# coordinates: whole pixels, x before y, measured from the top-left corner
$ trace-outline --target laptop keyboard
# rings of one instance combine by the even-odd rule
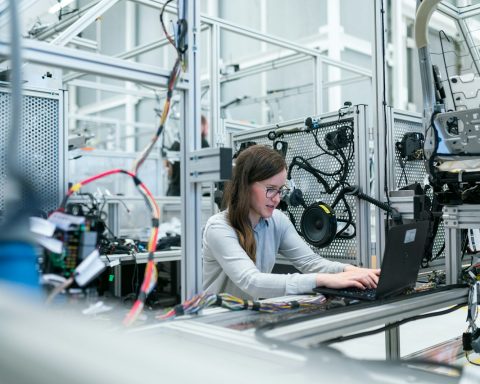
[[[376,289],[370,288],[365,289],[353,288],[349,288],[345,289],[339,289],[338,291],[340,296],[345,296],[350,297],[354,296],[359,298],[363,298],[369,300],[374,300],[376,297]]]

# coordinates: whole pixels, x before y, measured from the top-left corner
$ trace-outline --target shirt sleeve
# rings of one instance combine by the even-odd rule
[[[282,233],[279,249],[279,253],[286,257],[297,269],[304,273],[310,273],[314,272],[319,273],[334,273],[343,272],[346,265],[342,263],[328,260],[315,253],[298,234],[290,220],[284,215],[282,215],[281,223]]]
[[[273,274],[260,272],[239,243],[237,235],[232,227],[216,223],[207,227],[204,236],[212,254],[221,266],[223,270],[234,284],[247,294],[255,298],[266,298],[311,292],[315,285],[316,274]]]

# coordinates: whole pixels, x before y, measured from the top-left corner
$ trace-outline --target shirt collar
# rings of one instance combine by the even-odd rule
[[[254,231],[258,231],[269,226],[269,219],[264,219],[266,218],[261,217],[259,221],[255,227],[253,229]]]

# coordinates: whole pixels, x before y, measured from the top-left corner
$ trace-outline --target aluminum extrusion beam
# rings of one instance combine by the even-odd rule
[[[156,99],[154,91],[145,91],[133,89],[126,89],[122,87],[109,84],[90,81],[77,79],[78,80],[73,80],[68,84],[70,85],[85,88],[93,89],[107,92],[118,93],[125,95],[138,96],[136,97]]]
[[[119,1],[117,0],[100,0],[96,5],[91,8],[82,16],[65,30],[52,40],[51,44],[60,46],[64,46],[67,44],[75,37],[104,13]]]
[[[28,40],[24,39],[22,43],[23,49],[23,59],[32,63],[44,64],[56,67],[63,68],[114,78],[130,81],[143,83],[161,87],[167,87],[169,75],[169,71],[154,66],[143,64],[130,62],[97,54],[80,51],[71,48],[61,47],[55,47],[48,43]],[[8,57],[10,53],[10,43],[2,41],[0,41],[0,57]],[[188,80],[183,77],[183,82],[178,82],[177,89],[186,89]]]
[[[213,182],[231,179],[232,169],[232,148],[221,147],[219,148],[206,148],[189,153],[187,166],[188,172],[188,180],[191,182]]]
[[[384,96],[383,83],[387,86],[385,76],[386,71],[385,68],[386,64],[384,60],[385,52],[386,48],[384,44],[382,24],[382,5],[381,0],[374,0],[374,30],[372,38],[372,62],[373,74],[372,85],[373,93],[372,102],[374,134],[375,148],[384,148],[383,141],[386,135],[385,116],[386,110],[384,107],[384,97],[388,96],[388,90]],[[376,236],[375,247],[375,251],[377,259],[377,269],[380,265],[385,245],[385,237],[383,229],[384,214],[382,210],[375,206],[375,230]],[[379,201],[384,201],[384,193],[383,188],[385,180],[384,172],[386,165],[386,161],[385,156],[378,155],[384,151],[375,151],[375,185],[376,187],[375,196]]]
[[[458,19],[460,14],[458,8],[452,4],[446,2],[442,2],[438,4],[438,6],[437,10],[442,13],[446,15],[455,19]]]
[[[445,226],[445,235],[446,253],[445,262],[446,284],[455,284],[459,282],[462,265],[461,258],[461,246],[462,242],[460,229],[459,230]]]
[[[181,284],[182,289],[181,300],[183,301],[202,290],[202,285],[201,223],[201,184],[187,179],[190,172],[188,154],[201,148],[200,121],[201,110],[200,95],[200,71],[199,52],[198,48],[200,43],[200,23],[199,2],[195,1],[182,0],[183,8],[179,9],[181,16],[187,19],[187,27],[186,42],[188,49],[186,53],[187,57],[189,82],[182,107],[182,114],[183,118],[181,126],[181,159],[180,163],[181,169],[181,197],[182,239]]]
[[[305,47],[281,38],[271,36],[252,29],[247,28],[242,26],[238,26],[232,23],[222,19],[201,14],[201,22],[211,25],[217,25],[222,29],[274,45],[292,50],[298,53],[303,53],[314,57],[319,56],[324,63],[349,71],[371,77],[372,73],[368,70],[361,67],[335,60],[321,54],[318,50]],[[149,0],[131,0],[157,9],[162,9],[163,4]],[[175,7],[168,6],[166,8],[169,12],[176,13]]]
[[[78,10],[76,14],[68,18],[65,18],[44,30],[44,31],[35,36],[38,40],[45,40],[57,33],[62,31],[67,28],[71,25],[90,9],[98,3],[98,1],[93,1],[84,7]]]
[[[444,206],[443,211],[443,216],[445,227],[458,229],[479,228],[480,226],[480,206],[473,204],[464,204],[456,206]]]
[[[395,327],[386,331],[385,332],[386,357],[389,359],[393,359],[397,360],[401,358],[400,343],[400,331],[399,327]]]
[[[75,45],[78,46],[95,50],[99,49],[98,48],[98,42],[93,40],[77,37],[72,38],[72,39],[70,43]]]
[[[213,24],[218,24],[223,29],[232,32],[277,46],[292,50],[298,53],[303,53],[314,57],[319,56],[325,64],[331,65],[336,67],[356,73],[365,75],[370,77],[372,76],[372,72],[361,67],[341,62],[330,58],[321,54],[318,50],[307,48],[284,39],[267,35],[251,29],[234,25],[234,24],[224,20],[208,16],[202,16],[202,22]]]
[[[447,2],[439,3],[437,10],[446,15],[455,19],[463,19],[478,15],[480,12],[480,4],[476,4],[465,7],[461,9]]]
[[[263,63],[250,66],[240,70],[231,74],[221,76],[220,81],[223,82],[227,82],[240,79],[249,76],[254,75],[270,70],[272,70],[291,65],[303,62],[308,60],[312,60],[314,57],[309,56],[294,54],[278,59],[276,58]]]
[[[463,19],[478,15],[480,12],[480,4],[475,4],[459,10],[459,14],[462,19]]]
[[[127,261],[135,261],[136,264],[143,264],[147,263],[148,259],[148,253],[138,253],[134,255],[128,254],[120,254],[108,255],[108,258],[102,255],[101,258],[103,262],[109,262],[110,266],[115,266],[110,264],[115,264]],[[154,258],[155,262],[177,261],[181,260],[181,254],[180,250],[173,250],[171,251],[159,251],[154,253]]]
[[[267,337],[280,340],[309,345],[328,341],[352,332],[355,332],[377,326],[388,324],[456,304],[467,302],[468,288],[457,288],[450,290],[427,294],[381,305],[343,312],[335,315],[328,315],[276,328],[265,333]]]
[[[164,38],[157,41],[150,42],[136,47],[130,50],[111,56],[113,57],[123,59],[128,59],[136,57],[140,55],[151,51],[155,49],[163,47],[169,43],[168,39]],[[64,76],[63,79],[64,82],[69,82],[82,76],[84,74],[75,72],[76,73],[70,73]],[[201,28],[202,31],[207,29],[210,27],[206,26]]]
[[[162,47],[168,43],[168,41],[166,38],[161,40],[152,42],[136,47],[129,51],[124,52],[113,56],[114,58],[123,59],[129,59],[150,51],[154,49]],[[69,73],[63,77],[63,82],[67,83],[84,75],[81,73],[76,72],[74,73]]]
[[[221,84],[219,62],[218,58],[220,58],[220,30],[218,26],[213,26],[209,29],[210,33],[210,80],[211,112],[212,110],[211,120],[212,132],[214,133],[218,140],[222,141],[224,140],[224,133],[220,131],[223,127],[220,121],[221,112],[220,108],[221,98],[221,93],[220,88]],[[221,145],[225,145],[224,141]],[[212,197],[213,193],[211,193]]]
[[[458,283],[462,266],[461,253],[461,229],[478,228],[480,227],[480,207],[476,205],[468,204],[456,206],[445,206],[443,209],[443,217],[445,229],[445,240],[447,252],[447,256],[445,261],[446,265],[446,273],[447,283],[451,284]]]

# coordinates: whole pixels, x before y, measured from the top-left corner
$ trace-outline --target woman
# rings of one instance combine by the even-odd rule
[[[265,298],[312,292],[313,287],[320,286],[335,288],[355,287],[360,288],[375,288],[378,281],[379,270],[366,269],[327,260],[314,253],[298,234],[289,219],[281,212],[275,209],[279,203],[284,192],[287,173],[285,160],[278,152],[265,146],[255,145],[246,149],[238,156],[231,181],[227,184],[224,198],[227,209],[211,217],[206,224],[203,239],[203,270],[204,290],[213,293],[225,292],[243,298]],[[302,274],[271,274],[277,253],[284,255]]]

